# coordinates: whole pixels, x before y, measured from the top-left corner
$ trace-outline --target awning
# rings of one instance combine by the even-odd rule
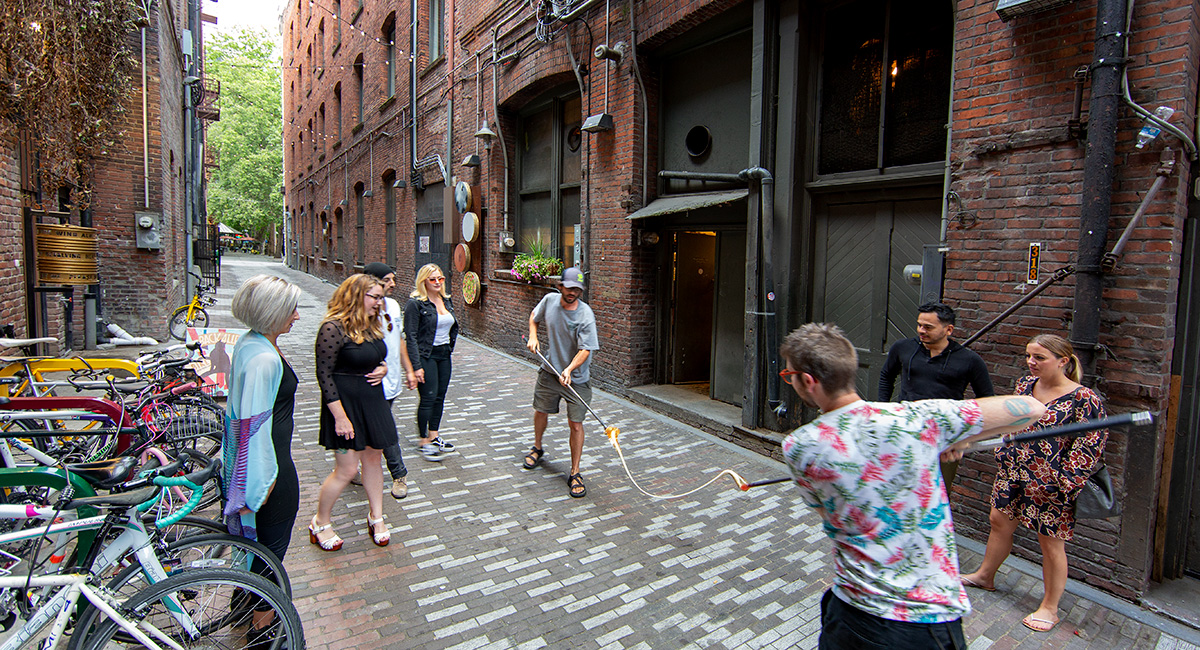
[[[726,204],[744,199],[748,196],[749,190],[744,188],[736,190],[719,192],[697,193],[664,197],[656,199],[646,206],[627,216],[627,220],[634,220],[663,215],[680,213],[701,208]]]
[[[218,229],[219,233],[224,234],[240,234],[239,231],[233,229],[222,222],[218,222]]]

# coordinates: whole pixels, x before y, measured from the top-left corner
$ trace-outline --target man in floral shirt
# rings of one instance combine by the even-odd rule
[[[936,400],[899,403],[873,403],[862,400],[854,386],[859,363],[853,346],[836,325],[810,323],[789,334],[781,349],[788,368],[781,373],[805,403],[820,410],[822,414],[784,439],[783,454],[807,502],[824,519],[826,534],[834,541],[835,584],[823,597],[820,649],[877,648],[966,648],[960,618],[971,610],[959,577],[957,555],[949,506],[938,464],[940,453],[956,461],[968,443],[1020,429],[1041,417],[1045,407],[1033,398],[1022,396],[992,397],[968,401]]]

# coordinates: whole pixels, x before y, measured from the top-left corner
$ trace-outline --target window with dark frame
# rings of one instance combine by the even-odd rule
[[[574,254],[575,228],[580,222],[581,150],[582,141],[580,96],[576,93],[556,96],[521,115],[517,131],[518,161],[517,250],[528,252],[540,243],[568,267],[579,263]]]
[[[385,254],[386,264],[394,269],[396,268],[396,218],[397,214],[395,202],[396,193],[393,186],[396,177],[395,172],[389,170],[382,178],[383,197],[385,205]]]
[[[393,12],[385,21],[382,30],[382,38],[386,51],[385,57],[386,93],[386,97],[393,97],[396,92],[396,47],[394,42],[395,34],[395,16]]]
[[[340,206],[334,210],[334,215],[337,244],[336,259],[339,261],[345,261],[344,224],[344,215]]]
[[[340,46],[342,37],[342,23],[343,19],[341,9],[341,0],[333,0],[333,9],[332,14],[335,25],[334,26],[334,48]]]
[[[334,116],[337,140],[341,141],[343,134],[342,103],[342,94],[341,83],[335,85],[333,93],[334,103]]]
[[[893,0],[858,0],[830,9],[825,16],[820,96],[817,174],[829,174],[888,168],[944,161],[949,102],[951,50],[953,43],[953,11],[949,2],[937,11],[915,12]]]
[[[365,200],[364,193],[365,191],[363,183],[357,183],[354,188],[355,196],[356,222],[356,264],[365,264]]]
[[[444,31],[444,23],[445,5],[444,0],[429,0],[429,59],[430,63],[434,62],[442,57],[444,53],[443,45],[445,36]]]
[[[354,64],[354,72],[356,88],[356,99],[357,105],[356,122],[361,123],[365,120],[364,103],[364,90],[365,92],[364,79],[365,73],[363,60],[363,56],[360,52]]]

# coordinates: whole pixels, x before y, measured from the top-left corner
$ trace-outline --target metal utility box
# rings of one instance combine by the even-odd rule
[[[135,215],[134,229],[135,233],[135,244],[138,249],[153,250],[160,250],[162,245],[160,234],[160,213],[154,212],[137,211]]]

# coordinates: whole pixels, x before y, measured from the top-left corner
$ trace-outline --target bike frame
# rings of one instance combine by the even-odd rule
[[[82,574],[68,574],[31,577],[9,576],[0,577],[0,588],[49,587],[60,587],[57,592],[0,646],[0,650],[17,650],[29,642],[48,624],[53,620],[54,624],[42,647],[51,650],[56,648],[81,596],[91,603],[147,648],[158,650],[164,647],[180,650],[185,649],[164,633],[145,621],[133,622],[122,616],[116,607],[116,603],[88,584],[89,576]],[[159,645],[140,628],[144,628],[164,645]],[[193,624],[190,633],[199,634]]]

